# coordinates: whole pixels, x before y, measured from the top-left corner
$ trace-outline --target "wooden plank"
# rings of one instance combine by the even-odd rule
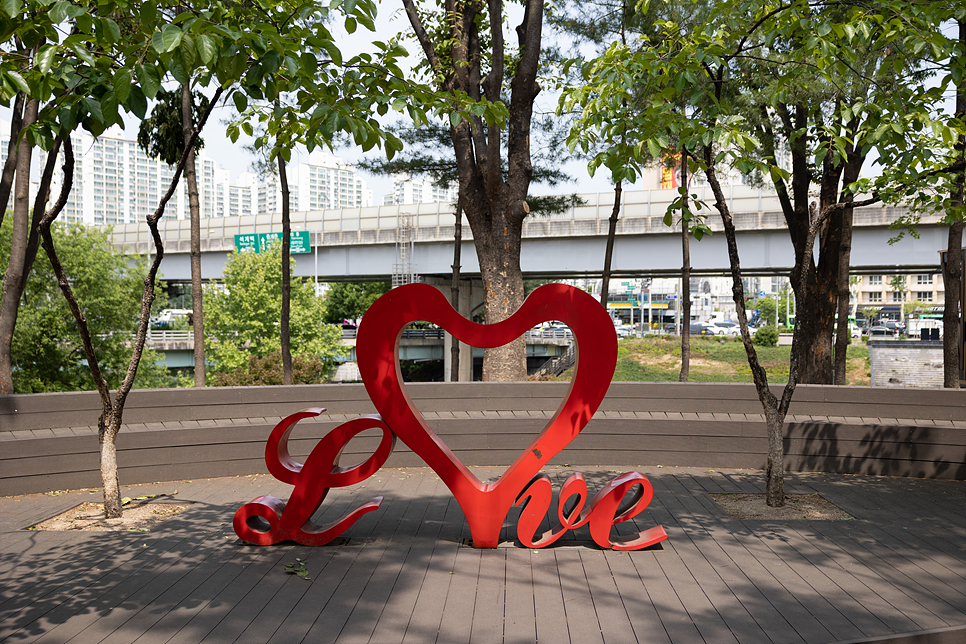
[[[230,562],[228,571],[237,566],[242,568],[205,606],[191,617],[170,640],[170,644],[229,641],[250,623],[254,614],[253,607],[259,607],[265,600],[265,596],[274,592],[286,576],[284,572],[284,558],[292,551],[289,546],[272,548],[251,548],[251,562]],[[223,639],[218,638],[223,633]]]
[[[463,530],[464,517],[455,499],[448,495],[441,484],[437,489],[447,497],[445,513],[441,523],[439,535],[433,546],[432,554],[412,612],[412,615],[403,637],[403,644],[423,644],[436,640],[440,627],[449,590],[453,580],[457,554],[461,549],[459,543]]]
[[[181,630],[211,605],[212,601],[230,585],[240,578],[243,573],[249,570],[249,566],[256,563],[259,558],[255,556],[256,550],[245,547],[221,547],[225,551],[231,553],[230,559],[214,568],[207,563],[198,569],[207,571],[207,578],[189,589],[178,602],[159,615],[157,621],[152,624],[135,640],[136,644],[164,644],[170,641],[176,641]]]
[[[637,640],[631,619],[621,598],[616,582],[607,561],[605,551],[597,550],[577,550],[587,580],[590,596],[602,637],[603,642],[631,642]]]
[[[270,639],[264,641],[270,644],[287,644],[303,641],[305,636],[322,616],[331,602],[338,602],[337,593],[348,572],[364,549],[355,547],[317,548],[326,552],[309,557],[306,566],[310,577],[313,581],[288,612]]]
[[[568,614],[565,606],[563,592],[561,587],[562,579],[556,560],[556,553],[552,550],[532,550],[531,555],[531,569],[533,588],[533,600],[535,619],[536,641],[541,643],[548,642],[554,644],[574,641],[569,630]]]
[[[4,611],[4,619],[0,620],[0,639],[15,635],[19,641],[33,641],[46,633],[41,630],[23,632],[38,622],[63,625],[79,615],[92,612],[89,607],[111,590],[127,584],[126,588],[137,588],[147,574],[141,569],[149,569],[164,553],[177,545],[176,540],[143,537],[137,540],[148,545],[130,553],[131,544],[129,538],[115,545],[121,553],[111,562],[115,565],[110,568],[94,568],[91,573],[65,580],[55,579],[48,583],[35,580],[34,584],[25,584],[18,590],[19,600]],[[104,562],[102,558],[95,556],[93,561]],[[80,624],[75,631],[84,628],[87,624]]]
[[[99,621],[103,615],[98,607],[112,607],[137,596],[146,587],[150,587],[157,576],[175,564],[186,553],[196,546],[183,544],[180,540],[167,539],[158,541],[155,548],[151,546],[142,549],[137,559],[125,563],[94,584],[89,584],[84,590],[48,598],[49,603],[36,604],[23,616],[32,623],[42,620],[48,624],[57,624],[48,630],[41,630],[17,635],[21,642],[65,642]]]
[[[413,615],[422,587],[425,582],[430,565],[435,543],[438,537],[447,506],[447,492],[435,474],[426,472],[424,484],[430,484],[421,491],[427,495],[427,502],[423,507],[423,515],[418,522],[417,530],[406,555],[391,594],[385,603],[369,641],[381,644],[391,644],[403,641],[408,628],[413,624]]]
[[[400,576],[430,501],[429,495],[436,487],[437,481],[425,476],[425,470],[417,472],[402,483],[391,492],[405,500],[407,504],[397,522],[388,542],[382,541],[378,543],[384,550],[382,559],[359,598],[343,629],[343,634],[339,641],[347,644],[366,643],[373,640],[373,634],[379,622],[385,614],[385,608],[400,581]]]
[[[923,549],[895,549],[889,546],[881,533],[872,526],[867,534],[861,526],[849,526],[847,531],[835,522],[814,522],[814,529],[833,543],[849,542],[848,553],[878,575],[892,587],[902,589],[903,594],[910,598],[911,603],[904,602],[900,595],[895,599],[905,614],[914,609],[916,614],[910,616],[918,622],[921,629],[953,624],[966,623],[966,581],[963,576],[964,568],[960,559],[958,573],[931,561]],[[943,620],[943,624],[931,623],[934,617]],[[916,605],[921,606],[923,610],[916,610]],[[874,533],[880,533],[878,539],[874,537]]]
[[[505,596],[503,608],[504,614],[504,624],[503,643],[508,644],[532,644],[537,641],[536,619],[534,603],[534,589],[532,581],[532,559],[530,550],[521,548],[507,548],[506,553],[506,575]]]
[[[505,587],[507,574],[506,549],[489,549],[480,551],[480,561],[479,576],[473,611],[473,622],[469,640],[470,644],[502,644],[504,640]]]
[[[444,642],[470,642],[477,595],[477,586],[481,571],[482,552],[477,549],[462,547],[457,550],[447,594],[440,622],[437,641]]]
[[[392,497],[387,497],[387,503],[378,523],[360,537],[353,536],[350,540],[359,539],[361,551],[357,556],[336,590],[333,599],[326,607],[324,620],[317,620],[306,634],[305,639],[314,642],[336,642],[339,638],[352,636],[358,628],[364,628],[370,633],[375,624],[364,624],[351,619],[374,574],[378,577],[377,570],[386,552],[388,543],[409,505],[409,497],[416,484],[405,477],[398,478],[409,486],[402,486],[394,490]]]
[[[780,551],[776,550],[783,561],[794,562],[800,575],[842,613],[866,636],[892,632],[907,632],[916,628],[913,622],[903,616],[896,616],[895,607],[882,599],[842,566],[830,560],[828,555],[817,546],[815,535],[807,533],[807,525],[798,530],[788,525],[768,522],[755,522],[761,530],[771,532],[776,541],[762,540],[769,546],[779,542],[784,548]],[[867,569],[855,569],[862,575],[866,575]],[[788,548],[794,549],[794,553],[788,552]]]
[[[832,635],[815,616],[801,605],[774,576],[771,569],[745,550],[734,535],[745,529],[740,523],[729,518],[718,505],[702,492],[697,494],[676,493],[674,486],[691,478],[680,473],[663,479],[684,511],[701,517],[700,524],[707,532],[708,539],[695,539],[693,543],[730,588],[770,639],[777,642],[822,641]],[[779,562],[772,562],[775,569],[783,569]]]
[[[578,642],[582,644],[590,644],[604,641],[587,578],[580,554],[577,550],[558,549],[553,552],[557,567],[566,615],[568,629],[571,642]]]

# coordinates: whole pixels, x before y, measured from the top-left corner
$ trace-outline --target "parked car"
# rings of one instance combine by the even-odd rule
[[[905,325],[900,322],[889,320],[881,322],[881,326],[888,328],[897,334],[901,334],[905,332]]]
[[[710,327],[704,324],[698,323],[696,324],[690,324],[690,335],[694,336],[699,335],[716,335],[715,331]]]
[[[885,326],[874,326],[869,329],[869,335],[872,337],[895,337],[897,334],[897,332]]]
[[[726,320],[722,321],[712,322],[707,325],[715,335],[725,335],[736,336],[740,335],[740,326],[737,322]]]

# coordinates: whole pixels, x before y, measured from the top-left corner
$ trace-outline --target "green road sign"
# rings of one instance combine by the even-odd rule
[[[270,244],[276,241],[281,244],[282,232],[273,232],[271,233],[243,234],[234,235],[235,248],[237,252],[248,251],[259,253],[267,249]],[[290,254],[297,254],[310,253],[311,251],[309,231],[292,231],[290,237]]]

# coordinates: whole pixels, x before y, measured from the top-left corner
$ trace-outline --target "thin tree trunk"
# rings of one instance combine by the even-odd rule
[[[283,384],[288,385],[293,384],[292,360],[290,342],[290,305],[291,283],[290,250],[290,237],[291,233],[290,218],[290,195],[285,162],[278,150],[278,166],[282,195],[282,226],[283,230],[282,247],[282,294],[280,328],[280,338],[283,369]]]
[[[124,379],[120,385],[113,401],[108,385],[101,372],[86,319],[71,289],[70,281],[58,259],[50,230],[51,225],[65,205],[72,186],[74,157],[69,138],[62,140],[65,155],[64,180],[60,196],[52,209],[45,214],[40,224],[42,242],[66,301],[77,323],[89,369],[100,397],[102,409],[98,422],[98,436],[101,447],[101,466],[105,514],[106,518],[118,518],[122,511],[116,459],[116,438],[121,426],[126,399],[133,385],[147,337],[151,307],[154,301],[156,278],[164,253],[158,223],[179,182],[188,158],[188,151],[192,149],[199,134],[223,92],[223,88],[217,88],[208,108],[186,142],[185,150],[175,169],[174,175],[155,212],[146,218],[155,246],[154,257],[143,283],[141,309],[132,348],[132,353]]]
[[[7,156],[0,179],[0,225],[2,225],[14,179],[17,163],[17,151],[22,125],[22,120],[24,108],[24,97],[23,93],[17,93],[11,115],[10,136],[8,146]]]
[[[451,303],[454,309],[459,311],[461,255],[462,223],[462,196],[460,192],[457,197],[455,217],[454,244],[454,261],[452,267],[451,294]],[[451,365],[450,382],[459,382],[460,366],[460,344],[456,336],[451,336]]]
[[[960,388],[960,371],[963,367],[963,322],[960,315],[963,286],[963,271],[962,252],[964,223],[962,218],[957,218],[949,227],[946,262],[944,266],[944,310],[943,323],[944,345],[944,388]],[[966,188],[966,170],[960,170],[951,192],[951,201],[954,206],[962,206],[964,202],[964,188]],[[956,116],[962,121],[966,120],[966,80],[960,79],[956,93]],[[960,58],[966,60],[966,21],[958,21],[959,32]],[[958,143],[959,161],[966,160],[966,136],[961,136]]]
[[[205,349],[204,351],[203,297],[200,239],[200,206],[196,170],[194,145],[187,150],[187,160],[184,171],[188,191],[190,223],[190,263],[192,294],[192,324],[194,336],[194,387],[204,387],[206,382]],[[183,134],[186,145],[190,139],[194,128],[192,121],[192,98],[189,84],[185,83],[182,87],[182,118]]]
[[[691,352],[690,337],[690,312],[691,308],[690,293],[690,277],[691,273],[689,240],[690,216],[688,209],[688,185],[687,152],[686,147],[682,146],[681,156],[682,178],[682,186],[684,190],[682,194],[682,215],[681,219],[682,231],[682,274],[681,307],[682,311],[681,322],[681,367],[679,377],[679,382],[687,382],[689,378],[689,369]]]
[[[0,394],[14,394],[11,348],[18,315],[21,295],[20,286],[25,280],[26,262],[30,231],[30,205],[29,200],[32,145],[24,138],[17,149],[16,183],[13,216],[13,223],[8,263],[4,277],[2,298],[0,298]],[[27,127],[36,120],[40,101],[31,98],[26,104],[22,126]]]
[[[788,381],[779,400],[770,390],[766,372],[759,362],[756,350],[752,342],[747,319],[734,222],[715,172],[713,151],[709,147],[704,150],[707,177],[715,197],[715,206],[721,215],[728,249],[733,283],[732,289],[743,343],[758,396],[765,415],[768,440],[768,452],[766,460],[766,503],[772,507],[782,507],[784,503],[783,425],[798,379],[799,368],[796,349],[800,334],[797,325],[792,347]],[[793,271],[793,283],[802,284],[800,273],[813,262],[811,251],[819,226],[819,218],[816,214],[807,232],[806,253],[800,257],[796,257],[796,265]]]
[[[852,240],[853,208],[846,208],[844,213],[841,240],[841,248],[839,258],[837,312],[837,325],[834,349],[834,364],[833,383],[837,385],[847,385],[847,356],[848,346],[851,340],[851,330],[849,324],[850,284],[850,260]]]
[[[609,287],[613,250],[616,233],[616,229],[621,208],[622,194],[622,181],[617,181],[615,185],[614,194],[614,203],[611,214],[608,221],[608,233],[606,241],[604,264],[602,274],[600,301],[606,311],[608,307]]]

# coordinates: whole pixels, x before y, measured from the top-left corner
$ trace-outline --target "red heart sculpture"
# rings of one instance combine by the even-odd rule
[[[535,290],[516,313],[505,321],[487,325],[476,324],[460,315],[438,289],[424,284],[411,284],[391,290],[371,306],[359,327],[356,346],[358,366],[371,400],[392,431],[431,467],[451,490],[467,518],[475,547],[496,547],[505,517],[533,476],[581,432],[598,408],[608,388],[616,366],[617,340],[614,327],[605,309],[589,294],[568,285],[549,284]],[[403,385],[397,357],[399,340],[403,329],[408,323],[419,320],[431,322],[445,329],[462,342],[475,347],[490,348],[506,344],[541,322],[556,320],[566,323],[574,334],[578,349],[575,373],[566,397],[550,422],[495,483],[482,483],[429,427],[415,408]]]

